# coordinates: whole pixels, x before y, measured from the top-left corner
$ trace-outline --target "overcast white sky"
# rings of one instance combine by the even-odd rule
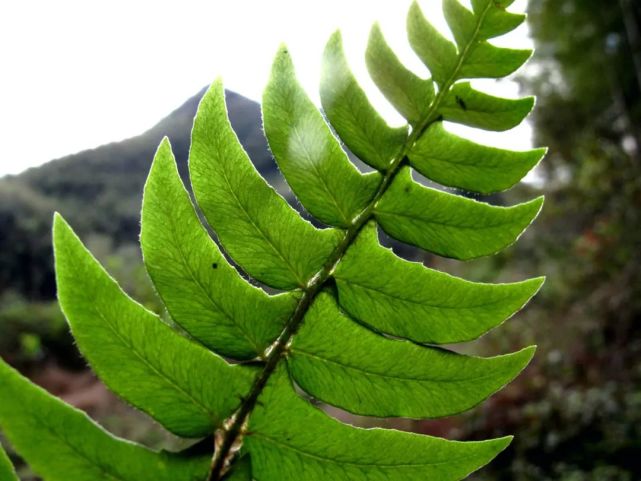
[[[400,121],[367,77],[363,56],[369,28],[374,21],[380,22],[388,40],[409,67],[425,76],[427,72],[410,50],[405,37],[405,16],[411,0],[215,0],[147,1],[125,0],[98,1],[46,0],[0,1],[0,175],[15,173],[65,155],[142,133],[218,76],[223,76],[226,87],[254,99],[259,99],[265,84],[273,55],[281,42],[287,43],[295,61],[299,77],[310,94],[316,99],[322,49],[329,35],[337,28],[342,29],[347,54],[353,69],[374,103],[393,124]],[[530,146],[530,130],[526,124],[509,134],[485,136],[484,141],[524,149]],[[421,6],[438,28],[444,28],[439,0],[419,0]],[[517,47],[531,47],[525,26],[503,38],[499,43]],[[508,82],[498,87],[484,82],[483,89],[517,97],[517,86]],[[511,10],[524,11],[526,0],[517,0]]]

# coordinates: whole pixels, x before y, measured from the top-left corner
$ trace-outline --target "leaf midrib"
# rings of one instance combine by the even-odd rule
[[[433,304],[410,298],[391,294],[381,288],[366,285],[361,282],[355,281],[350,279],[337,277],[337,279],[341,279],[348,284],[356,286],[363,289],[376,292],[384,296],[396,299],[400,301],[418,305],[430,308],[441,309],[466,311],[495,305],[503,303],[506,299],[500,299],[495,301],[472,305],[465,307],[451,306],[445,305]]]
[[[440,379],[440,378],[419,377],[398,375],[398,376],[375,371],[345,363],[339,360],[333,359],[309,352],[295,346],[292,351],[317,360],[341,366],[346,369],[356,371],[372,377],[380,377],[393,380],[402,381],[413,381],[421,383],[457,384],[460,383],[474,383],[495,377],[495,373],[485,374],[480,376],[464,377],[455,379],[447,378]]]
[[[445,228],[471,230],[480,231],[478,230],[488,231],[495,230],[506,226],[519,225],[519,222],[510,220],[501,222],[497,222],[490,224],[484,223],[482,230],[478,225],[466,223],[447,223],[443,221],[431,220],[409,213],[397,211],[385,210],[377,208],[376,212],[377,216],[392,217],[402,217],[407,218],[413,223],[434,224]],[[477,204],[469,204],[472,205],[484,207],[493,207],[499,209],[506,209],[502,212],[507,212],[511,208],[503,208],[495,206],[492,206],[478,202]]]
[[[432,162],[460,166],[470,169],[483,170],[490,169],[504,172],[506,167],[523,167],[519,161],[520,159],[516,161],[506,161],[497,160],[494,162],[490,162],[497,157],[494,155],[489,159],[484,159],[484,163],[480,165],[479,160],[480,156],[475,157],[476,161],[472,160],[467,160],[462,157],[457,157],[447,158],[439,156],[435,154],[431,154],[429,158],[422,158]],[[526,161],[520,161],[525,165]]]
[[[450,458],[444,461],[434,462],[401,463],[395,464],[383,463],[379,464],[371,463],[372,464],[340,461],[333,458],[321,456],[317,454],[310,453],[294,446],[290,444],[285,443],[265,434],[255,432],[250,435],[256,438],[261,438],[268,442],[295,452],[300,455],[312,458],[322,462],[326,462],[342,466],[353,466],[358,468],[369,467],[383,469],[413,468],[429,466],[437,466],[453,464],[473,458],[475,456],[461,456],[457,458]]]

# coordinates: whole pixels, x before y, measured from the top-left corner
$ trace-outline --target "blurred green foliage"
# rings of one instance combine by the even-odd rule
[[[16,363],[25,363],[36,362],[42,359],[47,351],[57,357],[68,358],[67,347],[71,344],[65,321],[56,302],[52,301],[42,302],[28,302],[21,295],[11,291],[6,291],[0,298],[0,352]]]

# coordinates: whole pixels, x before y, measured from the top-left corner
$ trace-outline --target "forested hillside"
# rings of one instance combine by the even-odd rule
[[[170,138],[183,175],[185,175],[191,125],[201,96],[201,91],[148,131],[139,136],[124,141],[106,145],[56,160],[18,175],[0,179],[0,298],[5,291],[11,290],[30,300],[52,299],[55,293],[50,233],[52,212],[59,211],[72,222],[80,234],[110,244],[109,250],[135,243],[139,230],[141,197],[142,189],[154,152],[162,137],[166,135]],[[241,141],[262,173],[277,183],[277,174],[267,150],[267,145],[261,130],[260,110],[258,104],[229,91],[227,97],[231,121]]]

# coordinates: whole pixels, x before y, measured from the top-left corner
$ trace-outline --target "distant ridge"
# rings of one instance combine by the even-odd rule
[[[54,211],[60,211],[71,223],[80,235],[84,236],[95,233],[109,237],[117,245],[135,242],[138,236],[142,190],[155,150],[162,137],[166,135],[170,138],[182,176],[186,178],[191,126],[199,102],[206,89],[203,89],[145,133],[126,140],[109,144],[58,159],[28,170],[21,174],[0,179],[0,295],[7,289],[12,289],[31,299],[51,299],[55,294],[50,237],[51,216]],[[257,103],[233,92],[227,91],[227,103],[231,122],[241,142],[260,171],[267,179],[278,187],[282,181],[269,153],[262,131],[260,107]]]

